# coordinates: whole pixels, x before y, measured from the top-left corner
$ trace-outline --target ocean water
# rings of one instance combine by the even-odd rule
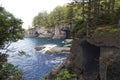
[[[47,50],[51,48],[56,46],[60,46],[60,47],[64,45],[64,43],[62,43],[63,39],[44,39],[33,37],[30,37],[26,38],[22,39],[24,40],[20,40],[11,44],[10,48],[9,46],[9,50],[8,54],[11,56],[8,57],[8,61],[11,63],[12,63],[17,66],[21,69],[22,69],[25,79],[26,80],[40,80],[50,73],[51,70],[56,67],[60,65],[63,61],[64,60],[66,59],[67,55],[68,54],[56,54],[48,55],[44,54],[45,50]],[[35,51],[35,49],[34,48],[38,46],[42,46],[43,45],[47,47],[44,50],[40,51]],[[23,55],[19,55],[19,52],[21,52],[24,51],[28,56]]]

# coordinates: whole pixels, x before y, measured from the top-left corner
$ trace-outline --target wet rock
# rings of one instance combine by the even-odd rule
[[[41,46],[33,48],[37,51],[39,51],[45,48],[44,46]]]
[[[53,47],[55,48],[51,48],[51,49],[46,51],[45,54],[49,54],[50,56],[50,54],[59,53],[70,53],[70,48],[66,47]]]
[[[74,39],[65,39],[64,42],[66,44],[71,44],[73,40]]]

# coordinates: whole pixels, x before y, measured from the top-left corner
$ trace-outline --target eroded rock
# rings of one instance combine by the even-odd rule
[[[51,48],[51,49],[46,51],[45,54],[49,54],[50,56],[50,54],[61,53],[59,54],[64,53],[70,53],[70,48],[68,47],[53,47],[55,48]]]
[[[64,42],[66,44],[71,44],[73,40],[74,39],[65,39]]]
[[[40,46],[33,48],[37,51],[39,51],[45,48],[45,46]]]

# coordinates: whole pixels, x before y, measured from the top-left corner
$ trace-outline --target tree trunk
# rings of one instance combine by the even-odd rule
[[[89,0],[88,5],[88,26],[90,26],[91,13],[92,3],[91,5],[91,0]]]
[[[111,10],[113,14],[114,12],[115,0],[112,0],[111,3],[112,3],[111,6],[112,4]]]
[[[82,0],[82,10],[83,20],[85,18],[84,14],[85,14],[84,2],[84,0]]]
[[[120,20],[119,18],[118,25],[120,28]]]
[[[96,22],[98,13],[98,6],[99,8],[98,4],[98,0],[95,0],[93,3],[94,7],[93,8],[94,12],[93,10],[93,22],[92,22],[94,26],[96,26]]]
[[[108,8],[107,13],[110,14],[111,10],[111,2],[113,1],[109,0],[108,4]]]
[[[87,16],[87,20],[86,33],[86,37],[90,36],[89,35],[89,30],[88,32],[90,25],[91,27],[91,19],[90,21],[91,17],[91,9],[92,7],[91,0],[89,0],[88,3],[88,11]]]
[[[107,7],[108,9],[108,4],[107,0],[104,0],[104,7],[103,8],[104,12],[103,13],[107,14],[108,10]]]
[[[98,0],[97,5],[99,6],[97,7],[98,9],[97,8],[98,12],[97,16],[99,16],[100,12],[100,0]]]

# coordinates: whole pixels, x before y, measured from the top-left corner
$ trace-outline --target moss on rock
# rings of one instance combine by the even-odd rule
[[[104,45],[111,46],[115,46],[120,45],[120,28],[113,26],[106,26],[104,27],[100,27],[96,28],[92,34],[90,34],[90,38],[91,42],[93,42],[99,45]]]

